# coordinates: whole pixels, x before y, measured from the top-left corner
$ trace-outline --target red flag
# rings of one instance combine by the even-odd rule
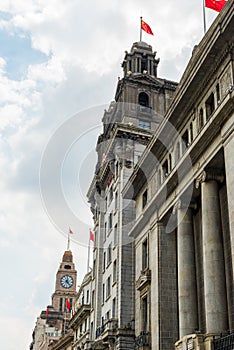
[[[142,20],[141,21],[141,29],[142,29],[148,33],[149,34],[154,35],[150,27],[147,23]]]
[[[69,234],[73,234],[73,232],[69,226]]]
[[[94,242],[94,237],[95,237],[93,232],[91,230],[90,233],[90,240]]]
[[[220,12],[224,6],[226,4],[227,0],[205,0],[205,6],[218,12]]]
[[[69,300],[67,298],[66,300],[66,307],[68,311],[69,313],[70,311],[71,305]]]
[[[49,314],[49,310],[47,306],[46,312],[46,316],[47,318]]]

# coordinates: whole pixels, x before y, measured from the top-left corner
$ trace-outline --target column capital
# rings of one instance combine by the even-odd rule
[[[179,199],[175,204],[173,208],[173,214],[176,214],[177,210],[180,209],[195,209],[196,211],[197,207],[197,203],[196,202],[192,200],[192,201],[188,199],[187,201],[186,198],[182,198],[184,199]]]
[[[206,170],[203,170],[200,174],[196,179],[195,186],[198,189],[200,185],[200,183],[202,183],[208,181],[216,181],[221,183],[224,181],[224,177],[223,172],[219,169],[210,169]]]

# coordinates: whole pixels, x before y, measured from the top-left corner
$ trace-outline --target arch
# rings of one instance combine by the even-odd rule
[[[148,94],[144,93],[146,92],[141,92],[140,94],[139,92],[138,100],[138,104],[142,106],[149,107],[149,98]]]

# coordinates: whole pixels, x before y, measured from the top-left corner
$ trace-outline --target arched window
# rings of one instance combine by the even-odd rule
[[[147,107],[149,107],[149,97],[145,92],[141,92],[139,95],[138,100],[139,105]]]

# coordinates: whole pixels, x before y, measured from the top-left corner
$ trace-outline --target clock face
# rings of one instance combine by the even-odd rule
[[[68,289],[69,288],[73,285],[73,279],[72,277],[68,275],[64,275],[61,279],[60,282],[61,286]]]

